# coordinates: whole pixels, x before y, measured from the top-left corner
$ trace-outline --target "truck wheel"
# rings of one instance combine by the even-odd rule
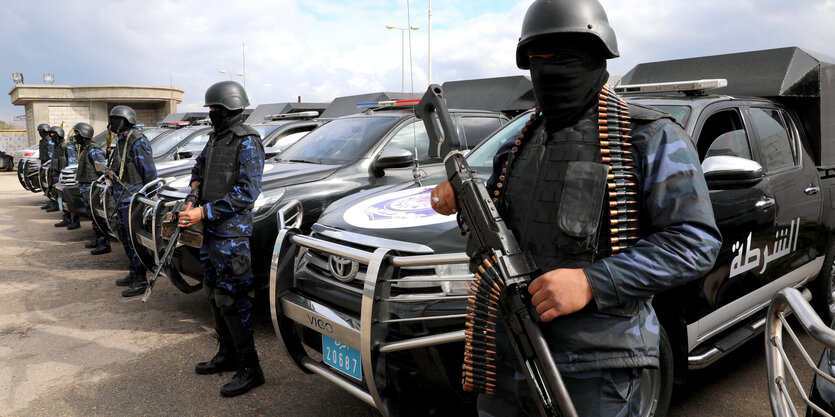
[[[831,323],[835,317],[835,239],[831,239],[828,245],[827,251],[822,268],[818,276],[812,284],[811,287],[813,294],[812,303],[824,323]]]
[[[655,369],[644,369],[642,374],[641,387],[641,417],[665,417],[669,407],[673,386],[673,374],[674,370],[673,353],[670,341],[663,326],[659,326],[660,332],[660,353],[659,357],[660,367]]]

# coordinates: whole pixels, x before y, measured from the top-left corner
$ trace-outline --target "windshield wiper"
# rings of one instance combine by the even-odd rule
[[[282,161],[288,162],[307,163],[315,163],[317,162],[307,160],[299,159],[289,159],[291,160],[279,159]]]

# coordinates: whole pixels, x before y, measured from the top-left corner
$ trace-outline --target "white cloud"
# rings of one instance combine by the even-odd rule
[[[385,25],[408,26],[404,0],[349,0],[345,1],[257,0],[242,2],[153,0],[144,2],[79,0],[71,2],[42,0],[5,4],[0,36],[9,41],[0,50],[0,75],[14,73],[23,71],[28,82],[39,82],[41,73],[55,73],[57,84],[96,84],[111,83],[173,85],[187,90],[180,110],[201,109],[204,90],[212,83],[229,78],[217,71],[243,72],[241,44],[246,44],[246,84],[253,103],[295,101],[298,95],[305,101],[328,101],[335,96],[385,90],[401,90],[400,34]],[[618,36],[622,58],[610,62],[610,73],[622,74],[639,62],[796,45],[835,56],[831,40],[835,38],[835,0],[703,0],[695,3],[676,0],[602,0]],[[435,1],[433,5],[432,44],[433,82],[525,73],[515,68],[514,50],[528,0]],[[413,77],[406,59],[406,90],[413,78],[415,91],[423,91],[427,81],[427,0],[412,0],[411,23],[421,28],[411,32]],[[6,103],[0,106],[0,121],[24,112]],[[60,20],[43,19],[45,13]]]

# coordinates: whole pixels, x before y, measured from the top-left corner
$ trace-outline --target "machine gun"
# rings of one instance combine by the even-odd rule
[[[506,226],[493,203],[484,184],[474,176],[462,153],[454,151],[444,159],[447,176],[455,192],[461,209],[459,213],[476,244],[482,260],[470,288],[463,377],[464,390],[492,394],[496,386],[493,378],[495,365],[495,312],[500,312],[521,366],[542,415],[546,417],[554,416],[573,417],[577,414],[537,322],[538,314],[533,310],[527,288],[537,270],[531,258],[521,250],[513,234]],[[445,140],[455,140],[456,131],[447,127],[452,126],[440,86],[432,84],[416,109],[416,115],[423,120],[430,139],[430,151],[441,152]]]
[[[169,239],[168,243],[162,255],[159,259],[156,270],[150,280],[141,301],[146,302],[150,295],[154,285],[164,267],[170,263],[173,257],[174,251],[177,247],[184,229],[177,226],[178,214],[187,203],[196,204],[200,186],[196,186],[189,194],[184,201],[179,204],[173,211],[166,213],[164,220],[163,218],[164,225],[173,223],[174,227]]]

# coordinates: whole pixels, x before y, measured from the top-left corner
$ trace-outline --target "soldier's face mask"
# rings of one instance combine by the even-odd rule
[[[109,118],[108,128],[112,133],[118,134],[126,130],[125,125],[125,118],[117,116],[113,116]]]
[[[79,134],[75,134],[73,138],[75,142],[83,145],[84,144],[89,140]]]
[[[50,135],[49,134],[48,132],[43,130],[38,130],[39,134],[42,139],[43,139]]]
[[[223,130],[226,126],[226,110],[221,108],[222,109],[214,109],[209,111],[209,117],[211,121],[213,127],[216,132]]]
[[[533,44],[528,52],[530,59],[530,71],[534,94],[546,120],[546,128],[550,131],[555,131],[575,123],[588,107],[597,101],[597,96],[602,86],[608,78],[605,59],[580,50],[557,49],[549,45],[538,48]]]
[[[60,142],[62,138],[55,133],[54,132],[50,132],[49,135],[51,140],[56,143]]]

